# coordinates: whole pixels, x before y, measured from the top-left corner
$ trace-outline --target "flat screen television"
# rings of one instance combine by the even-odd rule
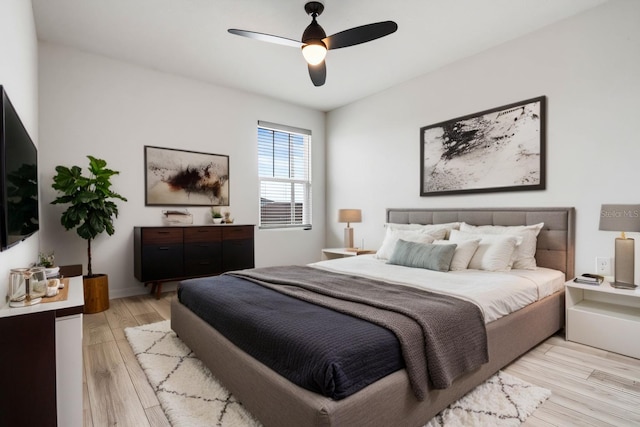
[[[18,243],[39,230],[37,150],[33,142],[8,97],[4,87],[0,85],[1,104],[0,109],[0,250],[4,250]]]

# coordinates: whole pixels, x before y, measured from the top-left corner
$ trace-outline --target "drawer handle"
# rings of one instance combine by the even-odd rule
[[[170,234],[170,232],[168,231],[164,231],[160,230],[159,232],[158,230],[158,234]]]
[[[211,262],[207,262],[203,261],[198,264],[203,265],[209,265],[210,263]]]
[[[166,251],[170,249],[169,247],[160,247],[157,249],[164,251]]]

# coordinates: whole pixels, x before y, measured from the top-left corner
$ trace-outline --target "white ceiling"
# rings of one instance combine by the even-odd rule
[[[266,33],[299,40],[310,19],[304,11],[305,0],[32,0],[38,39],[72,47],[189,78],[259,94],[324,111],[328,111],[442,67],[447,64],[526,34],[600,4],[606,0],[324,0],[325,11],[317,20],[328,35],[353,27],[385,20],[393,20],[400,26],[396,33],[368,43],[328,52],[327,60],[327,80],[323,87],[314,87],[309,78],[306,65],[299,49],[254,40],[229,34],[226,29],[235,28]]]

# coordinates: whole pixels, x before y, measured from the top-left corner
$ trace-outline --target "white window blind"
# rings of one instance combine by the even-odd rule
[[[310,156],[311,134],[309,130],[295,128],[288,126],[258,121],[258,162],[260,186],[260,211],[259,228],[278,228],[297,227],[310,228],[312,224],[311,211],[311,161]]]

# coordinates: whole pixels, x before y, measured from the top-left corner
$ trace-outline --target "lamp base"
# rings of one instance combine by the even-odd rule
[[[635,241],[631,238],[615,238],[615,282],[630,285],[634,285],[634,264],[635,256],[634,251]]]
[[[638,286],[634,284],[619,282],[612,282],[610,283],[611,287],[619,289],[636,289]]]
[[[353,246],[353,228],[347,226],[344,230],[344,247],[347,248],[352,248]]]

